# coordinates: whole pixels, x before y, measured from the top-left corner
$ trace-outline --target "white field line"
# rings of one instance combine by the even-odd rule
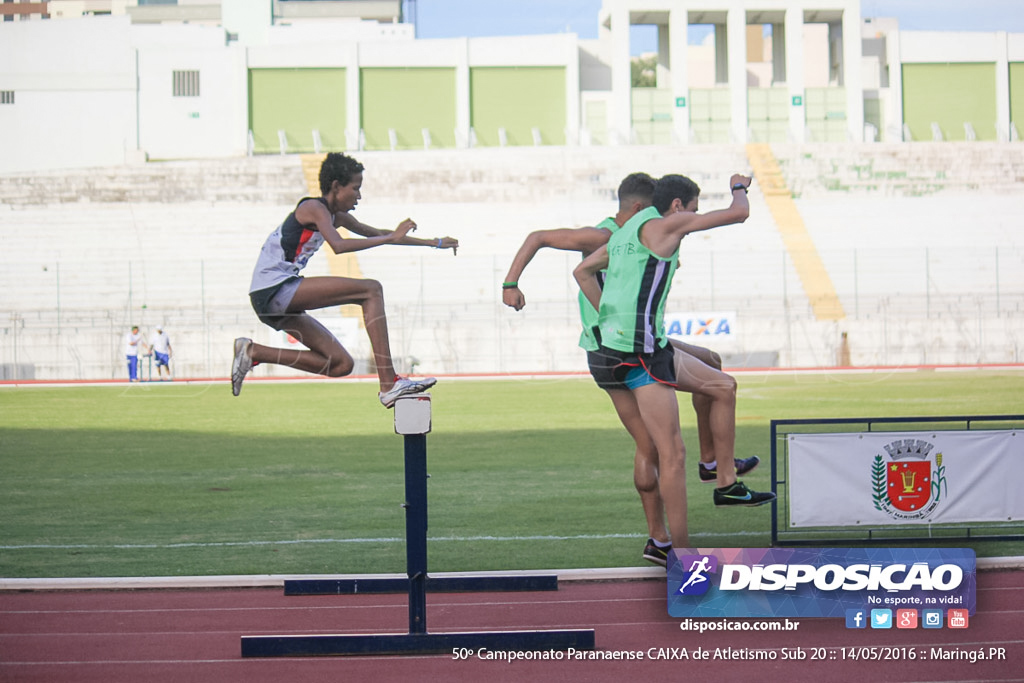
[[[99,550],[108,549],[168,549],[214,547],[247,547],[285,545],[386,543],[405,542],[405,537],[377,537],[376,538],[324,539],[257,540],[243,541],[173,543],[164,544],[150,543],[124,544],[38,544],[0,545],[0,550],[54,549],[58,550],[73,549]],[[429,537],[428,542],[487,542],[548,541],[624,539],[639,538],[638,533],[626,534],[541,535],[517,536],[463,536]],[[690,537],[733,537],[765,535],[765,532],[742,531],[733,533],[691,533]]]

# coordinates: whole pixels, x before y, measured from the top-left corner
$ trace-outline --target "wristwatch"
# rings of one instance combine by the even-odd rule
[[[741,183],[735,183],[731,188],[731,192],[739,190],[743,190],[746,194],[749,188]]]

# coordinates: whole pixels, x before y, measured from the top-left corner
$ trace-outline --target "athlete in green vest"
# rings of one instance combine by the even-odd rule
[[[596,354],[603,362],[591,365],[591,371],[599,385],[606,389],[627,389],[658,453],[658,485],[665,507],[672,544],[677,547],[689,546],[686,511],[685,450],[681,435],[676,390],[674,352],[665,333],[663,313],[678,259],[681,240],[690,233],[745,221],[750,212],[746,194],[751,178],[737,174],[729,180],[733,199],[729,208],[704,214],[696,213],[699,188],[689,179],[675,174],[658,180],[654,198],[654,208],[637,213],[599,249],[587,256],[573,272],[584,295],[599,312],[597,334],[602,347]],[[774,499],[774,494],[753,492],[735,477],[732,451],[718,454],[717,486],[713,496],[715,505],[761,505]],[[603,288],[598,275],[605,270]]]
[[[725,451],[731,460],[735,441],[735,414],[736,380],[721,371],[721,356],[708,349],[673,340],[678,390],[691,392],[697,420],[701,460],[698,464],[701,481],[716,482],[716,453]],[[546,248],[579,252],[585,257],[606,244],[610,236],[637,213],[650,206],[653,200],[655,181],[646,173],[634,173],[624,179],[618,187],[619,209],[615,216],[604,220],[595,227],[533,231],[519,248],[503,283],[503,302],[518,311],[527,304],[519,283],[522,273],[539,250]],[[664,519],[664,508],[658,488],[658,456],[628,389],[615,388],[607,390],[620,419],[635,441],[634,483],[640,496],[648,526],[649,536],[642,555],[647,560],[665,566],[671,544]],[[597,325],[597,311],[580,292],[580,314],[583,327],[579,345],[588,352],[588,362],[599,348],[594,332]],[[735,460],[735,470],[739,475],[753,470],[761,460],[756,456]],[[712,417],[717,419],[712,430]]]

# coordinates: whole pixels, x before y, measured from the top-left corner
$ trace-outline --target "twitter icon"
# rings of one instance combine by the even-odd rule
[[[871,627],[877,629],[892,629],[892,611],[889,609],[871,609]]]

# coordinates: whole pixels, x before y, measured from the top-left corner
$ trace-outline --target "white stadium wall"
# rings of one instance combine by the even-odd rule
[[[117,165],[133,160],[137,147],[135,58],[129,37],[130,25],[127,16],[59,21],[35,21],[3,22],[0,26],[0,91],[14,91],[16,99],[14,106],[0,106],[0,173],[32,170]]]
[[[150,159],[220,158],[245,156],[247,141],[247,77],[244,49],[236,45],[224,46],[224,31],[217,27],[191,26],[171,27],[143,25],[132,27],[132,40],[138,55],[140,147]],[[172,73],[177,72],[198,72],[199,96],[173,96]]]

